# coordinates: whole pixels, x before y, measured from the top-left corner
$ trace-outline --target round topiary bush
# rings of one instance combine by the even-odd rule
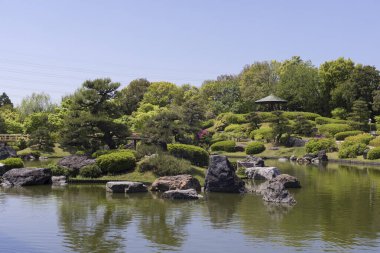
[[[188,160],[193,164],[199,166],[206,166],[208,165],[209,155],[207,151],[200,147],[192,145],[180,144],[169,144],[168,146],[168,150],[170,154],[178,158],[182,158]]]
[[[0,163],[4,164],[6,169],[21,168],[25,167],[24,166],[24,164],[21,158],[6,158],[8,159],[0,160]]]
[[[245,152],[246,150],[246,154],[251,155],[258,154],[264,151],[265,149],[265,147],[263,143],[259,142],[250,142],[246,147]]]
[[[367,145],[368,145],[373,138],[374,140],[374,138],[371,134],[367,133],[364,133],[353,136],[350,136],[345,138],[345,142],[349,141],[350,142],[363,143]]]
[[[305,146],[306,148],[306,152],[311,153],[316,153],[322,150],[329,151],[336,149],[336,145],[334,139],[323,138],[321,139],[312,139],[307,142]]]
[[[118,152],[107,154],[102,155],[97,158],[96,159],[96,163],[99,167],[101,170],[103,174],[109,173],[113,174],[115,173],[119,173],[125,171],[129,171],[134,169],[136,164],[136,160],[134,154],[131,152],[122,151],[124,152]]]
[[[56,164],[52,163],[53,164],[50,164],[46,167],[49,168],[51,171],[53,176],[70,176],[74,177],[77,175],[75,175],[76,170],[71,170],[67,168],[60,166]]]
[[[269,127],[262,127],[259,129],[253,130],[250,134],[250,138],[253,140],[265,140],[268,142],[273,139],[273,129]]]
[[[358,130],[354,130],[352,131],[348,131],[340,132],[334,135],[334,137],[335,139],[340,141],[345,139],[346,137],[353,136],[357,135],[362,133],[363,132]]]
[[[358,142],[345,141],[339,150],[338,154],[339,158],[355,158],[359,155],[363,155],[364,152],[367,148],[366,144]]]
[[[348,131],[353,130],[351,126],[347,124],[339,124],[331,123],[333,124],[329,124],[321,125],[319,128],[319,132],[322,134],[332,137],[336,134],[340,132]]]
[[[235,152],[235,148],[236,144],[235,141],[219,141],[221,142],[217,142],[211,145],[211,147],[210,147],[212,151],[222,151],[231,152]]]
[[[145,158],[138,163],[138,168],[139,172],[143,172],[152,171],[155,175],[160,176],[170,176],[183,174],[187,174],[191,173],[192,169],[193,169],[190,162],[186,160],[177,158],[173,156],[165,154],[157,154],[150,157]]]
[[[380,147],[377,147],[372,149],[368,152],[367,157],[370,161],[371,160],[379,159],[380,157]]]
[[[101,176],[102,174],[102,172],[98,165],[95,162],[94,164],[90,164],[81,168],[79,172],[79,175],[83,177],[90,178],[96,178]]]

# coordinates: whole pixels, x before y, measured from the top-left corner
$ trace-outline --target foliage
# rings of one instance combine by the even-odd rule
[[[379,159],[380,157],[380,147],[376,147],[374,148],[369,150],[368,155],[367,153],[367,157],[370,161],[371,160]]]
[[[132,170],[134,169],[136,164],[136,160],[134,154],[131,152],[117,152],[113,153],[102,155],[97,158],[96,157],[96,162],[103,174],[108,174],[106,173],[113,174]]]
[[[215,121],[214,119],[209,119],[209,120],[201,122],[200,124],[201,128],[205,129],[208,128],[212,127],[214,125]]]
[[[177,158],[173,156],[165,154],[161,154],[159,155],[154,155],[150,157],[145,158],[138,163],[138,170],[141,172],[152,171],[155,175],[160,176],[170,176],[184,174],[190,174],[193,169],[190,162],[186,160]]]
[[[192,145],[180,144],[169,144],[168,146],[168,150],[170,154],[178,158],[182,158],[188,160],[193,164],[199,166],[207,166],[209,157],[208,152],[202,148],[197,146]]]
[[[379,147],[380,147],[380,137],[379,136],[375,138],[370,141],[369,144],[370,146]]]
[[[28,145],[38,150],[49,152],[53,150],[54,144],[54,142],[50,133],[50,132],[47,128],[43,127],[41,127],[33,132],[30,136],[29,142]]]
[[[11,107],[12,108],[13,108],[13,104],[8,96],[4,91],[0,96],[0,107],[7,106]]]
[[[265,151],[265,147],[263,143],[259,142],[257,142],[253,141],[253,142],[248,143],[245,150],[246,154],[251,155],[258,154],[264,151]]]
[[[368,104],[363,100],[356,100],[355,102],[354,100],[352,107],[352,111],[349,115],[348,119],[350,120],[350,125],[354,128],[359,130],[366,131],[368,128],[368,123],[370,116],[370,112],[368,108]]]
[[[362,131],[356,130],[351,130],[353,131],[348,131],[340,132],[334,135],[334,138],[337,140],[341,141],[345,139],[346,137],[358,135],[358,134],[362,133]]]
[[[151,83],[147,80],[142,78],[141,79],[137,79],[130,82],[128,86],[120,91],[119,98],[119,100],[125,113],[129,115],[136,111],[139,106],[139,105],[148,89]]]
[[[51,171],[53,176],[71,176],[75,177],[76,175],[74,173],[75,170],[71,170],[67,168],[63,167],[53,163],[52,163],[47,166]]]
[[[326,124],[319,127],[319,131],[320,133],[325,135],[331,137],[340,132],[348,131],[353,130],[351,126],[347,124]]]
[[[101,176],[102,175],[102,171],[96,163],[92,164],[90,164],[81,168],[79,172],[79,175],[83,177],[90,178],[97,178]]]
[[[261,122],[270,122],[274,120],[275,119],[275,115],[273,113],[269,112],[258,112],[258,114],[261,120]]]
[[[117,149],[111,150],[107,149],[109,150],[99,150],[91,154],[92,159],[93,158],[97,158],[102,155],[114,153],[126,152],[135,154],[136,151],[129,149]]]
[[[306,136],[310,136],[312,135],[314,131],[313,130],[315,127],[315,123],[312,121],[308,120],[302,116],[297,116],[294,124],[292,127],[293,129],[293,133]]]
[[[336,145],[334,139],[323,138],[321,139],[311,139],[307,142],[305,146],[306,148],[306,152],[311,153],[316,153],[322,150],[324,150],[327,152],[336,149]]]
[[[284,117],[289,118],[287,119],[294,120],[298,118],[298,117],[302,117],[308,120],[310,120],[314,121],[316,118],[321,117],[319,114],[315,113],[308,112],[294,111],[284,111],[283,113]]]
[[[331,111],[332,117],[335,119],[345,120],[347,118],[348,114],[347,110],[343,108],[339,107]]]
[[[213,144],[217,142],[231,140],[235,139],[234,138],[233,134],[228,132],[218,132],[214,134],[213,133],[210,143]]]
[[[315,120],[316,124],[322,125],[327,124],[344,124],[348,122],[346,120],[336,119],[325,117],[319,117],[315,118]]]
[[[18,151],[17,154],[18,156],[23,157],[29,155],[33,156],[34,158],[39,159],[40,155],[41,157],[41,152],[37,150],[30,150],[32,151],[26,150],[21,150],[23,151]]]
[[[24,166],[24,164],[21,158],[7,158],[3,160],[0,160],[0,163],[4,164],[7,169],[19,168],[23,168]]]
[[[211,145],[211,147],[210,147],[212,151],[222,151],[231,152],[235,152],[235,148],[236,144],[235,141],[220,141]]]
[[[179,95],[179,89],[175,84],[168,82],[155,82],[151,83],[144,95],[143,98],[142,102],[143,104],[147,103],[161,107],[164,107],[170,105],[170,104],[175,102]]]
[[[159,154],[163,152],[161,147],[156,145],[152,145],[141,143],[139,143],[136,148],[136,158],[139,159],[143,158],[145,156],[150,156],[154,154]]]
[[[346,142],[363,143],[367,145],[369,144],[372,139],[374,139],[374,137],[370,134],[366,133],[362,133],[354,136],[350,136],[346,138],[345,137],[345,142]]]
[[[339,158],[355,158],[359,155],[363,155],[364,152],[367,148],[366,144],[362,143],[359,143],[351,141],[345,141],[339,150],[338,154]]]
[[[50,95],[49,95],[45,93],[32,93],[32,95],[27,97],[23,98],[20,105],[18,109],[23,118],[33,113],[44,112],[51,112],[54,110],[55,106],[51,101]]]
[[[250,138],[256,140],[264,140],[268,142],[273,139],[273,132],[272,128],[268,127],[262,127],[259,129],[253,130],[250,134]]]
[[[283,112],[279,111],[272,112],[275,116],[271,122],[270,127],[272,128],[273,132],[274,142],[277,144],[281,143],[280,142],[280,140],[283,134],[287,134],[291,133],[291,128],[289,125],[289,121],[288,119],[284,117]]]

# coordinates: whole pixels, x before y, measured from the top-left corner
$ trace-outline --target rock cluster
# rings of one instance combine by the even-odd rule
[[[188,200],[194,199],[198,199],[202,198],[202,196],[198,194],[196,190],[192,189],[188,189],[186,190],[170,190],[163,193],[162,196],[163,198],[172,199],[190,199]]]
[[[147,192],[148,190],[146,185],[140,182],[122,181],[113,182],[107,182],[106,187],[106,191],[114,193],[132,193],[143,192]]]
[[[59,166],[67,168],[72,171],[76,173],[73,174],[77,174],[82,167],[92,164],[96,162],[96,160],[83,155],[71,155],[63,158],[56,164],[59,165]]]
[[[20,169],[12,169],[5,173],[2,177],[2,186],[8,187],[17,186],[42,185],[40,184],[51,184],[52,180],[52,174],[50,169],[42,168],[24,168]]]
[[[190,175],[178,175],[176,176],[167,176],[161,177],[155,180],[152,185],[151,190],[154,191],[164,192],[170,190],[182,190],[193,189],[197,191],[201,191],[201,186],[198,180],[192,176]]]
[[[297,163],[304,164],[308,164],[312,163],[317,164],[328,161],[328,157],[325,150],[321,150],[323,151],[320,151],[316,154],[306,154],[302,157],[296,159]]]
[[[245,172],[248,179],[261,180],[270,180],[281,174],[279,170],[275,167],[253,167],[251,168],[247,168]]]
[[[53,176],[51,177],[52,185],[55,186],[63,186],[67,185],[67,180],[66,176]]]

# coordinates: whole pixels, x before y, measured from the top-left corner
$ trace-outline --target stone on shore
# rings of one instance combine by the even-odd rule
[[[185,190],[170,190],[163,193],[162,196],[163,198],[172,199],[187,199],[192,200],[202,198],[202,196],[198,194],[197,195],[197,191],[193,189],[189,189]]]
[[[214,192],[222,192],[241,193],[245,192],[245,183],[236,175],[234,167],[231,165],[226,156],[218,155],[211,155],[210,158],[209,166],[206,173],[205,184],[205,191]]]
[[[11,147],[3,143],[0,143],[0,160],[4,160],[4,159],[12,157],[16,157],[17,156],[17,152]]]
[[[53,176],[51,177],[52,185],[55,186],[63,186],[67,185],[67,180],[66,176]]]
[[[198,180],[192,176],[190,175],[178,175],[176,176],[168,176],[160,177],[155,180],[152,185],[151,190],[154,191],[164,192],[170,190],[182,190],[193,189],[197,191],[201,191],[201,186]]]
[[[269,183],[278,182],[284,185],[285,188],[301,188],[301,186],[300,182],[296,177],[286,174],[281,174],[270,180]]]
[[[147,192],[147,186],[144,184],[140,182],[122,181],[119,181],[115,182],[107,182],[106,186],[106,190],[107,192],[118,193],[130,193]]]
[[[289,192],[289,191],[285,189],[284,185],[280,182],[270,182],[272,183],[268,183],[265,189],[261,189],[261,193],[263,196],[263,200],[269,202],[279,203],[294,204],[296,203],[295,199],[292,196]]]
[[[248,179],[263,180],[270,180],[281,174],[279,170],[275,167],[255,167],[253,168],[247,168],[245,172]]]
[[[40,185],[47,184],[51,184],[51,181],[52,173],[50,169],[42,168],[23,168],[19,169],[12,169],[7,172],[2,176],[2,181],[3,179],[2,185],[6,187],[19,186]]]
[[[92,164],[96,162],[96,160],[83,155],[71,155],[63,158],[56,164],[59,166],[61,166],[69,169],[70,170],[75,172],[75,174],[79,173],[79,170],[84,166]]]

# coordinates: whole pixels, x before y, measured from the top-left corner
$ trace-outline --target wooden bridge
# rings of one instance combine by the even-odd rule
[[[23,139],[27,141],[29,139],[29,135],[23,134],[0,134],[0,142],[16,142]]]

